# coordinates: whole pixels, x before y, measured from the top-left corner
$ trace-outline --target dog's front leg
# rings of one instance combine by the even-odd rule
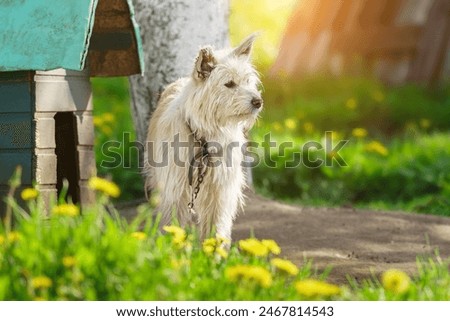
[[[215,228],[217,235],[221,237],[231,241],[232,228],[234,219],[235,219],[238,206],[238,198],[234,194],[231,200],[229,196],[221,202],[224,205],[218,209],[218,213],[216,217]]]

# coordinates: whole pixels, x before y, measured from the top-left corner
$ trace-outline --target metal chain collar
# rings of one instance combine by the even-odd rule
[[[189,164],[188,179],[189,184],[191,188],[191,199],[187,205],[189,213],[193,216],[194,220],[196,220],[196,213],[194,209],[194,201],[197,199],[201,184],[203,183],[207,170],[210,159],[210,154],[208,150],[208,145],[207,141],[203,137],[198,139],[188,123],[187,125],[193,136],[195,140],[200,143],[201,150],[192,158]],[[195,187],[193,187],[194,179],[194,169],[196,166],[198,169],[198,175]]]

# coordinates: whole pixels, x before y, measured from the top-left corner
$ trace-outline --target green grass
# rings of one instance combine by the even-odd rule
[[[124,142],[123,136],[129,134],[129,142],[135,141],[135,132],[130,111],[130,98],[128,88],[128,83],[126,78],[93,78],[92,82],[94,97],[94,110],[95,132],[96,138],[95,142],[96,146],[95,150],[98,176],[110,177],[121,185],[122,189],[121,200],[133,200],[144,197],[141,170],[138,165],[138,158],[136,150],[131,143],[122,143],[120,147],[112,149],[114,152],[118,152],[122,157],[121,162],[110,166],[102,164],[102,162],[111,160],[106,153],[102,152],[104,144],[110,141]]]
[[[339,153],[348,166],[341,167],[335,162],[329,167],[308,168],[302,163],[293,168],[286,168],[286,162],[294,159],[294,151],[299,151],[302,144],[308,141],[323,142],[323,137],[317,136],[290,139],[284,135],[279,138],[275,137],[275,141],[294,141],[296,147],[287,150],[283,153],[275,149],[270,155],[276,166],[269,166],[267,160],[254,169],[254,178],[258,191],[263,194],[285,200],[299,202],[305,205],[324,205],[333,206],[350,205],[366,208],[398,210],[427,213],[450,216],[450,145],[448,141],[449,134],[437,133],[430,135],[417,135],[412,139],[407,137],[390,139],[385,146],[387,155],[381,154],[375,150],[369,150],[372,139],[364,138],[346,137],[349,141]],[[314,157],[324,160],[331,158],[322,151],[313,152]],[[261,137],[255,135],[256,141],[262,141]]]
[[[410,279],[401,272],[391,271],[391,282],[381,281],[376,277],[359,283],[353,282],[336,286],[325,282],[327,272],[320,274],[314,270],[312,262],[305,262],[290,274],[276,268],[270,259],[280,256],[272,243],[270,248],[258,241],[253,241],[253,245],[233,244],[227,253],[213,246],[208,249],[199,242],[195,231],[185,231],[175,227],[171,233],[161,234],[151,214],[152,209],[145,207],[140,208],[140,214],[131,222],[127,222],[119,216],[106,195],[99,192],[96,205],[84,208],[81,216],[75,205],[50,205],[50,214],[46,215],[39,200],[29,200],[22,209],[12,198],[7,199],[12,212],[0,223],[0,300],[311,300],[450,300],[449,261],[441,261],[438,255],[435,259],[422,259],[418,261],[419,273]],[[17,178],[12,181],[13,190],[18,184]],[[401,289],[398,285],[406,283]],[[217,242],[214,238],[208,242]]]

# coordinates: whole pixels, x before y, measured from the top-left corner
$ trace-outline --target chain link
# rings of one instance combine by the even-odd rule
[[[204,155],[203,155],[200,161],[198,168],[198,172],[199,172],[197,180],[196,185],[192,190],[191,196],[191,200],[188,204],[188,209],[193,215],[196,214],[194,208],[194,202],[197,198],[200,190],[200,185],[202,184],[207,171],[207,167],[209,162],[209,155],[208,154]]]
[[[208,149],[207,150],[208,144],[207,142],[202,136],[199,140],[196,136],[196,132],[192,130],[189,122],[187,122],[187,126],[194,138],[200,145],[201,151],[196,155],[194,157],[189,165],[189,171],[188,178],[189,184],[191,188],[191,200],[187,203],[188,210],[191,214],[194,221],[198,220],[197,214],[194,209],[194,201],[197,199],[201,184],[203,183],[204,179],[210,159],[210,155]],[[194,164],[199,158],[198,171],[198,175],[195,187],[193,187],[193,178]]]

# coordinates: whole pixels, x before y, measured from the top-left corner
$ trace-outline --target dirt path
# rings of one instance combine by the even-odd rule
[[[398,268],[410,273],[416,272],[416,257],[422,255],[434,255],[434,250],[439,249],[440,257],[450,257],[450,218],[394,212],[380,212],[338,208],[334,209],[324,208],[307,208],[287,205],[255,195],[250,195],[244,213],[240,214],[233,227],[233,241],[249,237],[252,232],[259,239],[275,239],[282,249],[281,256],[288,258],[300,266],[308,259],[312,259],[315,267],[321,270],[331,265],[333,269],[328,280],[342,284],[347,283],[346,275],[350,275],[360,280],[390,268]],[[134,216],[136,204],[118,210],[125,216]]]
[[[251,229],[257,238],[270,238],[276,240],[282,248],[282,255],[300,265],[304,263],[304,258],[313,259],[314,265],[321,270],[330,265],[334,266],[328,280],[339,283],[346,283],[346,276],[351,275],[359,280],[390,268],[398,268],[411,273],[416,272],[416,256],[421,255],[433,254],[438,247],[440,255],[447,258],[450,254],[450,218],[394,212],[378,212],[339,208],[335,209],[321,208],[305,208],[283,204],[254,195],[248,199],[245,212],[238,217],[234,227],[233,241],[250,236]]]

